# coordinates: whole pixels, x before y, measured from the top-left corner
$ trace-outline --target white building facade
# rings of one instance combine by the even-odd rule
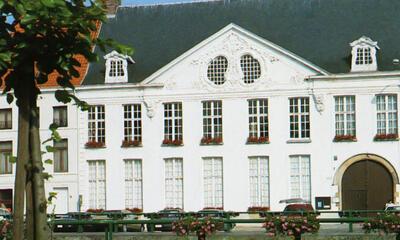
[[[60,160],[46,167],[55,176],[47,183],[47,191],[61,192],[56,204],[57,212],[82,211],[89,209],[114,209],[137,208],[147,212],[168,208],[181,208],[187,211],[197,211],[206,208],[220,208],[225,210],[244,211],[251,207],[265,207],[277,211],[283,209],[282,199],[302,198],[310,202],[318,209],[334,210],[351,209],[381,209],[388,201],[400,203],[400,187],[398,178],[400,149],[398,138],[398,103],[400,70],[379,70],[379,40],[360,35],[347,41],[345,48],[351,57],[349,72],[333,73],[247,29],[231,23],[194,45],[139,81],[130,81],[137,75],[130,75],[140,67],[141,60],[111,51],[104,56],[104,70],[98,84],[84,84],[92,73],[76,91],[77,96],[92,106],[87,112],[78,111],[75,106],[67,106],[68,125],[60,128],[60,134],[69,141],[57,145],[63,150],[67,146],[68,168],[65,172],[65,163]],[[45,92],[40,100],[41,124],[51,123],[59,110],[50,90]],[[12,142],[14,155],[16,151],[16,108],[3,103],[1,108],[12,108],[13,117],[11,130],[1,130],[0,139]],[[12,189],[13,174],[1,175],[1,188]],[[44,124],[42,139],[50,134]],[[128,8],[120,10],[124,13],[142,9]],[[53,108],[53,115],[45,114]],[[61,153],[53,158],[63,158]]]

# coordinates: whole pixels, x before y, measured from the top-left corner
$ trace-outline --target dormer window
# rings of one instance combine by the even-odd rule
[[[112,52],[104,56],[104,58],[106,61],[106,65],[105,82],[108,83],[124,83],[128,82],[128,74],[127,67],[128,63],[134,63],[133,59],[130,57],[126,55],[121,54],[115,51],[112,51]]]
[[[370,38],[364,36],[349,44],[352,48],[352,61],[351,70],[352,72],[363,71],[377,71],[376,50],[377,49],[379,49],[377,42],[372,41]]]

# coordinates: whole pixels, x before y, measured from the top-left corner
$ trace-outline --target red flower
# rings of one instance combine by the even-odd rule
[[[122,143],[122,147],[135,147],[140,146],[141,142],[135,139],[133,140],[123,140]]]
[[[183,141],[180,139],[171,140],[173,139],[164,139],[162,143],[164,145],[172,145],[179,146],[183,144]]]
[[[85,145],[86,148],[101,148],[105,146],[105,143],[103,142],[92,141],[88,141]]]
[[[201,144],[218,144],[222,143],[223,139],[222,141],[222,137],[214,137],[216,138],[208,137],[203,137],[201,140]]]
[[[392,134],[376,134],[374,138],[374,140],[378,141],[381,140],[394,140],[398,139],[398,134],[396,133]]]
[[[344,141],[354,141],[356,140],[356,136],[352,135],[336,135],[334,139],[335,142]]]
[[[141,213],[144,211],[142,209],[138,208],[127,208],[125,209],[133,213]]]

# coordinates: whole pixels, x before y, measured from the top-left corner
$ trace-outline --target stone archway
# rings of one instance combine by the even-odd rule
[[[340,166],[335,175],[334,180],[334,184],[338,186],[339,207],[341,210],[350,209],[380,209],[384,207],[384,204],[390,200],[396,202],[396,186],[399,182],[398,176],[393,166],[385,159],[377,155],[371,154],[359,154],[348,159]]]

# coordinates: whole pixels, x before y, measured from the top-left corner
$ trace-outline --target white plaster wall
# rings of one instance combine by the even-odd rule
[[[45,182],[46,195],[55,189],[53,188],[67,187],[69,194],[69,201],[68,211],[77,211],[78,209],[78,166],[77,149],[78,145],[77,138],[77,111],[76,106],[68,103],[68,127],[59,128],[59,132],[62,138],[68,138],[68,172],[64,173],[54,173],[52,164],[44,164],[45,171],[52,175],[52,178]],[[40,112],[40,134],[42,142],[50,137],[49,125],[53,122],[53,106],[62,106],[63,104],[56,101],[53,90],[44,90],[42,94],[38,99],[38,104]],[[0,102],[0,108],[8,108],[12,107],[12,120],[13,124],[11,130],[0,130],[0,141],[12,141],[13,145],[13,155],[17,156],[17,143],[18,115],[18,109],[15,104],[15,100],[10,106],[6,101],[6,98],[2,96]],[[0,175],[0,189],[11,189],[14,187],[15,169],[15,164],[13,164],[13,169],[12,174],[6,174]],[[43,161],[47,159],[53,159],[53,153],[47,153],[42,156]],[[46,144],[42,144],[42,151],[46,151],[45,145],[52,145],[52,141]],[[52,210],[52,208],[48,208],[48,212]],[[57,205],[57,200],[53,203]]]

